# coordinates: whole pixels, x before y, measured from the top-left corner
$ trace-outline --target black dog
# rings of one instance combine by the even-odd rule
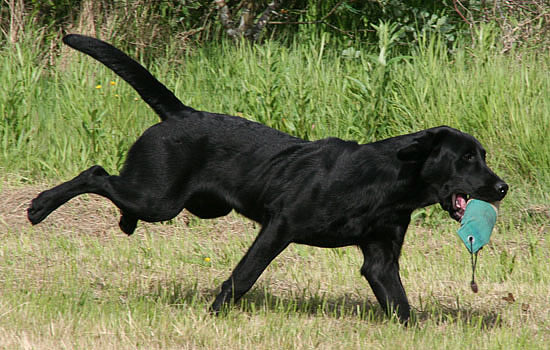
[[[99,194],[111,200],[121,211],[120,227],[126,234],[132,234],[139,220],[152,222],[172,219],[185,208],[200,218],[214,218],[228,214],[232,209],[261,224],[262,228],[251,247],[222,286],[211,308],[217,313],[224,304],[237,300],[248,291],[271,261],[292,242],[322,247],[359,246],[364,254],[364,263],[361,270],[382,307],[390,314],[393,309],[403,322],[409,318],[409,304],[400,279],[398,260],[411,213],[418,208],[438,203],[457,220],[461,219],[466,198],[471,197],[491,202],[501,200],[509,188],[485,163],[485,150],[474,137],[451,128],[443,126],[363,145],[334,138],[310,142],[293,137],[260,124],[237,117],[198,111],[184,105],[143,67],[113,46],[93,38],[70,34],[63,39],[66,44],[93,57],[111,69],[131,85],[161,118],[162,122],[149,128],[130,149],[126,162],[119,176],[110,175],[100,166],[93,166],[73,179],[40,194],[32,202],[28,210],[28,217],[32,224],[38,224],[54,210],[75,196],[85,193]]]

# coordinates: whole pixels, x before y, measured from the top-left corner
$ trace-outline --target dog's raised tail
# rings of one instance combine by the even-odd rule
[[[75,34],[69,34],[63,38],[63,42],[69,46],[90,56],[102,63],[113,71],[133,87],[147,104],[149,104],[162,120],[164,120],[183,111],[192,111],[193,109],[183,104],[172,92],[156,79],[153,75],[137,62],[121,51],[113,46],[98,39],[86,36]]]

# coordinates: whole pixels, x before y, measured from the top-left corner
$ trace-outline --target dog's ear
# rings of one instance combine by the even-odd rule
[[[412,139],[405,145],[398,150],[397,155],[398,159],[405,162],[418,161],[424,161],[431,155],[438,153],[441,146],[441,142],[448,133],[450,128],[445,126],[438,127],[424,130],[415,134],[411,135]]]
[[[398,159],[405,162],[418,161],[424,160],[432,153],[433,149],[434,142],[435,136],[430,130],[426,130],[416,134],[413,139],[404,146],[398,150],[397,155]]]

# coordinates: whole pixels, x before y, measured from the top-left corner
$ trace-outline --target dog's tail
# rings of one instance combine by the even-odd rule
[[[167,88],[142,66],[123,52],[111,45],[95,38],[74,34],[69,34],[63,38],[63,42],[73,48],[87,54],[102,63],[113,71],[132,86],[139,94],[146,103],[150,105],[163,121],[184,111],[193,111],[193,109],[185,105]]]

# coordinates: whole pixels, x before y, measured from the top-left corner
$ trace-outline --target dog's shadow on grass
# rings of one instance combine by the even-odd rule
[[[254,289],[248,293],[238,305],[241,311],[248,312],[256,312],[263,309],[272,312],[291,312],[312,315],[321,315],[325,317],[340,318],[344,317],[357,318],[368,322],[381,323],[391,321],[377,301],[363,300],[354,295],[344,295],[336,297],[303,294],[298,296],[286,297],[276,296],[260,289]],[[445,323],[470,325],[483,329],[490,329],[501,326],[501,319],[497,311],[481,309],[464,305],[466,306],[451,307],[437,302],[432,305],[425,306],[423,310],[412,307],[410,325],[430,323],[441,324]],[[394,315],[393,321],[397,320]]]
[[[266,289],[259,286],[249,291],[243,298],[234,305],[229,306],[218,316],[223,317],[228,313],[236,310],[251,314],[255,314],[264,312],[269,313],[298,314],[336,318],[356,318],[367,322],[380,323],[391,321],[397,322],[395,318],[391,319],[387,316],[380,305],[375,301],[367,299],[363,300],[355,295],[347,294],[336,297],[314,294],[307,292],[285,296],[274,295]],[[467,305],[462,305],[455,307],[441,304],[435,300],[419,309],[412,307],[410,325],[420,325],[428,323],[443,324],[461,324],[474,326],[483,329],[491,329],[501,326],[501,319],[497,310],[489,310],[477,308]],[[157,295],[164,302],[179,307],[183,307],[197,303],[208,307],[217,294],[218,290],[199,290],[196,285],[176,288],[163,296]]]
[[[346,317],[355,317],[367,320],[374,320],[381,321],[387,318],[383,310],[378,304],[368,300],[359,300],[356,296],[345,294],[338,297],[334,297],[304,292],[298,294],[285,296],[280,296],[269,293],[268,291],[257,288],[247,293],[234,307],[238,307],[241,311],[248,312],[256,312],[259,310],[264,310],[268,312],[290,313],[337,318]]]

